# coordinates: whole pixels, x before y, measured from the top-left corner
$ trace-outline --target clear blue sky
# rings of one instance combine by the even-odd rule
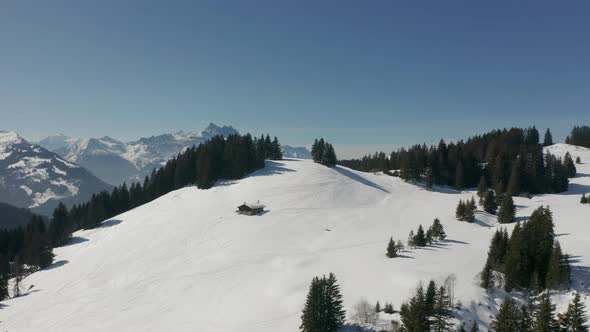
[[[324,136],[347,156],[409,143],[436,142],[440,137],[458,139],[496,127],[536,125],[540,128],[550,127],[559,141],[574,124],[590,123],[590,1],[202,1],[2,1],[0,7],[0,128],[17,131],[31,140],[59,132],[79,137],[108,135],[125,140],[165,132],[200,129],[210,122],[231,124],[243,132],[269,132],[288,144],[309,145],[316,136]]]

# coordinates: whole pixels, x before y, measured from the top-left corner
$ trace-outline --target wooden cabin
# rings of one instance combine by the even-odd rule
[[[236,212],[240,214],[251,215],[255,215],[263,212],[265,207],[265,206],[259,203],[253,204],[244,203],[238,207]]]

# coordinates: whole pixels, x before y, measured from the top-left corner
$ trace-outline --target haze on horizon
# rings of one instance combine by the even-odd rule
[[[459,139],[494,128],[536,125],[541,132],[550,127],[556,141],[562,141],[573,125],[589,123],[590,100],[590,21],[590,5],[582,2],[562,3],[535,1],[477,3],[462,1],[422,4],[379,1],[369,4],[350,1],[279,3],[271,1],[240,2],[180,1],[172,3],[104,1],[92,4],[69,1],[31,1],[0,4],[0,103],[1,129],[13,130],[32,141],[60,132],[79,138],[109,136],[125,140],[181,130],[202,130],[209,122],[236,127],[240,132],[276,134],[284,144],[309,146],[315,137],[323,136],[333,142],[340,157],[351,157],[408,144],[437,142],[440,138]]]

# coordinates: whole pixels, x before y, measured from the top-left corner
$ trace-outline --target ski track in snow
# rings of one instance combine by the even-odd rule
[[[56,249],[54,266],[26,277],[23,288],[34,287],[26,296],[5,301],[0,313],[0,328],[9,331],[160,331],[166,329],[180,331],[297,331],[309,283],[314,276],[334,272],[339,279],[347,312],[363,296],[370,301],[391,302],[396,309],[411,295],[418,281],[434,280],[441,283],[452,273],[457,277],[455,296],[467,308],[457,314],[467,320],[478,318],[481,328],[485,329],[501,300],[498,294],[487,295],[478,285],[478,275],[485,262],[490,238],[498,226],[493,216],[478,211],[476,224],[458,222],[454,216],[457,201],[475,196],[475,191],[454,192],[449,190],[429,191],[385,175],[357,172],[341,167],[331,169],[303,159],[267,163],[267,167],[244,179],[221,184],[207,191],[191,187],[175,191],[143,206],[116,217],[96,229],[76,232],[71,244]],[[584,164],[577,165],[579,176],[571,180],[571,190],[566,193],[515,199],[518,217],[525,218],[540,205],[549,205],[554,213],[557,234],[563,249],[574,258],[573,281],[575,289],[583,292],[588,307],[590,302],[586,297],[590,283],[590,254],[588,249],[590,205],[579,204],[581,192],[590,192],[590,150],[558,144],[549,148],[553,154],[562,155],[569,149],[574,159],[580,155]],[[443,224],[449,239],[432,247],[404,251],[402,258],[385,258],[385,249],[390,236],[405,243],[410,230],[416,230],[419,224],[427,228],[437,216]],[[260,200],[270,211],[260,216],[236,215],[235,208],[243,201]],[[562,293],[553,295],[558,311],[563,311],[571,298],[570,294]]]

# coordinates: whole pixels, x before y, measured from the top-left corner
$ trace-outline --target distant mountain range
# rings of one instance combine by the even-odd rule
[[[226,137],[239,132],[231,126],[220,126],[210,123],[204,130],[197,132],[188,132],[180,131],[173,134],[165,134],[143,138],[126,143],[107,136],[100,138],[80,139],[72,138],[62,134],[48,137],[40,141],[40,145],[58,154],[68,161],[86,168],[102,180],[113,185],[117,185],[125,182],[140,181],[154,169],[159,167],[172,157],[187,148],[204,142],[215,136],[220,135]],[[304,148],[295,148],[283,145],[284,157],[303,158],[311,158],[308,150]]]
[[[38,145],[31,144],[14,132],[0,131],[0,201],[15,206],[29,208],[35,212],[49,215],[60,200],[67,204],[71,204],[88,200],[93,193],[104,190],[110,190],[111,186],[98,178],[85,169]]]

